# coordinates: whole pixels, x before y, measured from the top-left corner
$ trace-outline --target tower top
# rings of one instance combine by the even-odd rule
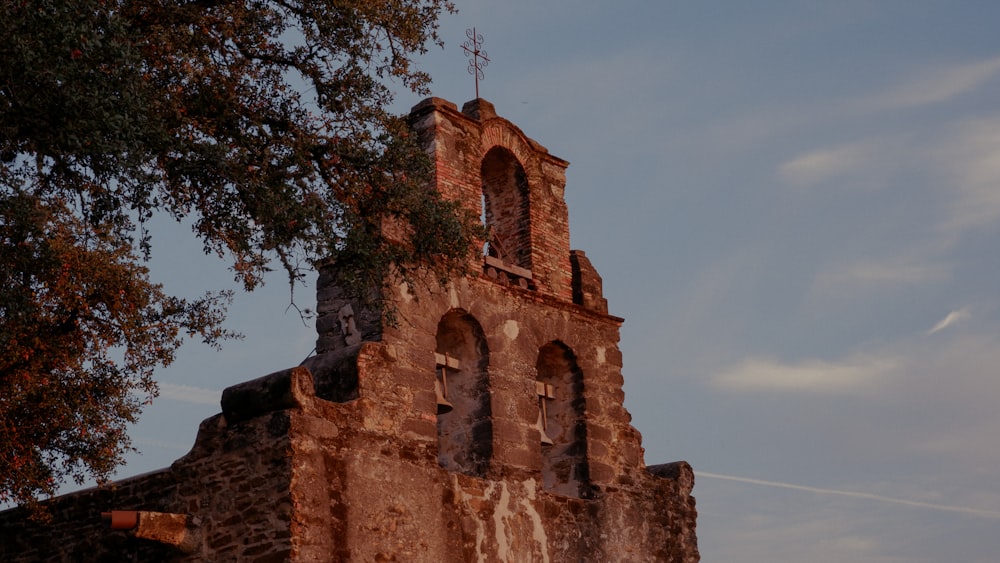
[[[481,217],[490,234],[483,255],[484,272],[491,277],[569,302],[573,300],[569,221],[564,195],[568,162],[555,156],[508,120],[498,116],[493,104],[480,98],[469,101],[459,111],[453,103],[437,98],[430,98],[416,105],[410,113],[410,123],[420,142],[427,148],[434,166],[434,188],[446,198],[458,202],[476,217]]]

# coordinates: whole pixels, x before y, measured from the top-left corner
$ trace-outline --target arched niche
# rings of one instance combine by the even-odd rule
[[[487,152],[481,163],[483,218],[485,226],[489,228],[490,238],[487,249],[487,254],[509,264],[531,270],[531,230],[529,202],[529,188],[524,168],[513,153],[504,147],[496,146]]]
[[[488,375],[489,351],[482,327],[474,317],[461,309],[453,309],[443,316],[437,327],[435,357],[437,382],[451,407],[449,412],[439,412],[437,419],[439,462],[447,470],[480,476],[486,475],[492,454],[493,443],[490,395]]]
[[[562,342],[554,341],[540,347],[536,365],[539,408],[539,424],[542,435],[542,472],[544,489],[568,496],[586,496],[589,489],[589,470],[587,462],[587,445],[586,427],[584,419],[585,403],[583,395],[583,376],[572,350]]]

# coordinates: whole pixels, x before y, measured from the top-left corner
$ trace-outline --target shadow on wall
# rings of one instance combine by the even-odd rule
[[[544,488],[562,495],[586,498],[590,496],[586,432],[584,418],[585,404],[583,390],[583,376],[572,350],[560,341],[553,341],[540,348],[536,365],[538,381],[540,415],[543,434],[552,444],[542,444],[542,471]]]

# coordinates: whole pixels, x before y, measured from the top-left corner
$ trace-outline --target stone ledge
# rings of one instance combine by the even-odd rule
[[[222,413],[228,424],[248,420],[273,411],[306,406],[315,395],[311,372],[306,368],[301,366],[280,371],[226,388],[223,392],[221,402]]]

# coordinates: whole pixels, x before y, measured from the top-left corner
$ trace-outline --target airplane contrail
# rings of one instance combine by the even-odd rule
[[[774,487],[817,493],[850,497],[896,504],[914,507],[948,511],[981,516],[1000,517],[1000,511],[988,510],[966,507],[940,504],[902,499],[869,493],[821,488],[743,477],[706,472],[696,471],[695,476]]]

